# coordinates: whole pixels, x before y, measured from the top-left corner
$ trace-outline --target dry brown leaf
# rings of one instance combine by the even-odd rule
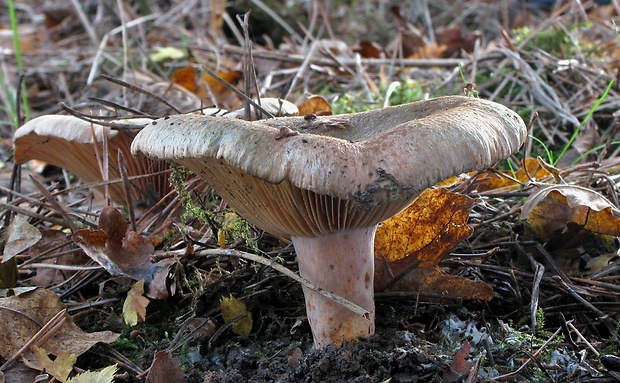
[[[137,280],[144,279],[149,281],[147,288],[147,296],[156,299],[166,299],[169,295],[167,285],[170,268],[176,262],[172,259],[165,259],[156,263],[151,263],[151,258],[154,248],[150,240],[129,229],[121,213],[112,207],[106,207],[101,212],[99,224],[99,230],[91,230],[85,229],[76,231],[72,240],[90,257],[106,269],[110,274],[115,275],[127,276]]]
[[[53,317],[65,308],[55,293],[49,290],[39,288],[16,296],[0,298],[0,335],[0,356],[6,359],[11,357],[27,342]],[[85,333],[73,322],[70,316],[66,314],[66,320],[60,329],[48,340],[41,346],[49,353],[57,356],[64,352],[80,355],[87,351],[97,342],[110,343],[117,339],[119,335],[109,331]]]
[[[522,209],[521,216],[526,222],[527,233],[537,239],[545,242],[545,247],[552,255],[554,263],[566,273],[570,275],[581,275],[594,273],[606,267],[611,259],[615,256],[617,250],[613,244],[613,239],[620,235],[620,211],[609,201],[596,191],[578,186],[572,185],[554,185],[539,188],[528,199]]]
[[[354,51],[359,53],[361,57],[366,58],[386,58],[390,56],[387,53],[378,43],[371,41],[363,40],[359,42],[359,47]]]
[[[485,172],[481,173],[472,184],[471,190],[475,190],[479,192],[507,188],[514,190],[518,189],[521,186],[516,182],[511,179],[511,178],[515,179],[522,183],[528,182],[529,180],[538,181],[550,178],[553,176],[548,170],[543,167],[537,159],[533,158],[525,158],[525,167],[522,167],[515,172],[504,171],[499,174],[504,174],[508,177],[503,177],[495,173]]]
[[[42,238],[39,242],[30,248],[28,254],[30,259],[55,247],[61,255],[40,260],[40,263],[57,264],[72,266],[83,265],[90,259],[81,251],[65,251],[69,249],[74,249],[74,244],[68,239],[66,234],[59,230],[43,229],[41,232]],[[49,287],[63,282],[76,273],[76,271],[62,270],[51,268],[37,268],[35,276],[29,281],[35,286],[42,287]]]
[[[332,115],[332,109],[330,105],[324,97],[315,95],[309,97],[298,107],[300,115],[304,116],[309,114],[313,114],[317,116]]]
[[[472,364],[466,360],[470,352],[471,347],[468,341],[464,340],[459,350],[456,352],[450,365],[450,369],[444,372],[443,378],[443,382],[448,383],[460,382],[462,378],[467,376],[471,370]]]
[[[173,358],[167,351],[157,351],[150,367],[148,370],[148,374],[146,378],[146,383],[180,383],[184,382],[184,376],[178,358]]]
[[[480,32],[471,32],[463,29],[457,25],[451,25],[453,26],[439,27],[435,32],[435,37],[438,44],[443,47],[440,57],[445,58],[456,57],[460,57],[462,52],[473,52],[475,42],[480,36]]]
[[[16,284],[18,277],[18,273],[17,264],[15,258],[11,258],[8,262],[0,262],[0,289],[12,287]]]
[[[481,300],[488,301],[493,298],[493,290],[492,286],[482,281],[473,281],[463,277],[447,274],[437,268],[433,268],[430,274],[423,273],[423,269],[418,269],[412,270],[412,273],[407,275],[404,279],[410,281],[415,279],[419,275],[424,275],[425,277],[420,284],[419,289],[412,290],[430,298],[437,298],[441,299],[445,298],[471,300]],[[399,285],[395,283],[395,288]],[[405,291],[412,291],[410,289]]]
[[[38,229],[31,225],[20,215],[16,215],[11,222],[7,230],[7,239],[3,255],[3,262],[6,262],[16,255],[36,244],[41,239],[42,235]]]
[[[80,229],[74,234],[73,239],[91,258],[101,265],[111,274],[129,276],[138,280],[144,278],[146,272],[151,265],[150,255],[154,250],[149,240],[137,234],[128,235],[128,226],[120,212],[112,207],[105,207],[101,213],[99,223],[99,230]]]
[[[532,193],[521,209],[521,219],[527,220],[528,227],[538,239],[547,239],[577,229],[582,229],[590,232],[615,236],[620,236],[620,211],[614,205],[598,192],[590,189],[574,185],[554,185],[552,186],[545,186]]]

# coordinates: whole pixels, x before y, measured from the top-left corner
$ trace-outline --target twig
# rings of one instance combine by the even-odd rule
[[[37,219],[45,222],[49,222],[55,225],[63,226],[66,224],[63,220],[51,217],[36,213],[30,210],[16,206],[4,203],[0,203],[0,208]]]
[[[248,102],[262,113],[270,118],[276,118],[259,104],[230,84],[220,77],[215,72],[208,68],[203,66],[202,69],[205,71],[217,81],[231,91],[240,97]]]
[[[456,59],[448,58],[446,59],[397,59],[396,62],[403,67],[420,67],[424,68],[435,67],[454,67],[469,62],[469,59]],[[285,53],[271,50],[253,50],[254,57],[263,59],[298,63],[302,63],[307,59],[307,55]],[[354,57],[350,58],[340,58],[338,63],[334,62],[332,58],[313,57],[311,63],[316,65],[333,67],[340,64],[352,67],[356,66],[356,60]],[[394,59],[390,58],[361,58],[361,64],[367,67],[372,66],[391,65]],[[231,45],[224,45],[221,49],[225,52],[239,54],[243,54],[243,48]],[[502,57],[497,54],[478,58],[478,62],[494,60]],[[192,47],[192,49],[199,50],[205,50],[201,47]]]
[[[195,254],[199,256],[220,256],[237,257],[249,260],[253,262],[259,263],[272,268],[277,271],[291,278],[305,286],[307,288],[322,295],[327,298],[347,308],[360,316],[367,317],[370,313],[361,307],[341,297],[331,293],[318,287],[302,277],[285,267],[272,260],[253,254],[231,249],[211,249],[198,251]]]
[[[514,380],[514,378],[518,376],[520,372],[526,368],[532,361],[532,357],[537,357],[555,338],[559,335],[562,330],[560,326],[551,336],[538,350],[532,354],[530,358],[526,361],[516,370],[507,374],[502,375],[494,378],[493,381],[509,381]]]
[[[153,98],[174,110],[176,113],[181,114],[182,112],[177,108],[169,102],[160,96],[153,93],[147,90],[126,82],[104,74],[100,77],[110,82],[120,85],[129,89],[146,95]]]
[[[39,180],[35,176],[30,175],[31,180],[52,206],[59,215],[65,220],[65,224],[69,227],[72,232],[75,232],[77,229],[69,215],[67,213],[58,202]]]

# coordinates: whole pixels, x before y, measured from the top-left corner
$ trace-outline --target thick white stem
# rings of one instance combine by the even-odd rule
[[[374,278],[374,260],[373,249],[376,226],[337,232],[317,237],[292,237],[298,260],[300,275],[319,287],[360,306],[369,312],[368,316],[364,317],[354,313],[345,307],[319,294],[304,287],[304,291],[307,313],[313,335],[315,348],[321,348],[332,343],[340,345],[345,341],[353,341],[373,334],[375,329],[375,312],[373,282]]]

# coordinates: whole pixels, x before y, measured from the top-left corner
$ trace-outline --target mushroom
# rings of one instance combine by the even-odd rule
[[[286,117],[252,122],[197,115],[176,115],[154,121],[137,134],[132,145],[132,154],[174,161],[200,175],[247,221],[271,233],[291,239],[294,245],[301,275],[315,285],[360,306],[367,311],[367,315],[360,315],[304,286],[306,307],[315,347],[320,348],[332,343],[340,344],[373,334],[375,310],[373,291],[374,266],[373,247],[376,225],[405,208],[426,188],[449,176],[476,169],[486,168],[516,151],[526,139],[526,127],[518,115],[502,105],[481,99],[458,96],[448,96],[368,112],[324,117]]]
[[[68,170],[86,182],[97,182],[102,180],[102,164],[96,153],[103,156],[103,142],[107,139],[109,171],[108,179],[120,179],[118,160],[118,152],[123,153],[128,175],[133,176],[156,173],[168,168],[166,161],[152,160],[148,158],[136,159],[130,155],[130,146],[136,130],[115,130],[103,125],[88,122],[73,116],[59,115],[46,115],[31,120],[19,128],[14,134],[13,141],[15,163],[21,164],[34,159],[40,160]],[[167,173],[152,177],[141,178],[132,183],[131,194],[133,201],[151,198],[154,203],[169,189]],[[123,186],[120,182],[108,185],[110,198],[117,203],[126,202]],[[118,125],[122,124],[137,129],[151,121],[151,119],[140,118],[114,122]],[[103,186],[97,189],[103,190]]]

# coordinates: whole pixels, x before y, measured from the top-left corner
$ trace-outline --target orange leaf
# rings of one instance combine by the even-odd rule
[[[147,296],[156,299],[162,299],[168,297],[168,274],[170,269],[175,263],[175,259],[163,259],[156,263],[151,262],[151,255],[154,249],[151,240],[129,229],[121,213],[112,207],[105,207],[101,213],[99,223],[100,230],[90,230],[86,229],[78,230],[73,236],[73,241],[90,257],[106,269],[110,274],[127,276],[139,280],[144,278],[148,281]]]
[[[414,203],[401,213],[383,222],[377,231],[375,242],[375,257],[381,259],[385,258],[391,263],[397,262],[408,265],[416,261],[421,261],[419,267],[435,267],[445,255],[461,241],[471,235],[472,229],[466,225],[470,210],[473,205],[473,200],[466,196],[451,193],[445,189],[426,189]]]
[[[376,263],[375,286],[377,290],[418,292],[428,296],[440,298],[491,300],[493,293],[492,287],[483,282],[470,280],[460,277],[448,275],[437,269],[438,263],[464,239],[470,236],[473,230],[466,224],[473,202],[471,198],[449,192],[445,189],[428,189],[408,208],[399,214],[383,222],[377,230],[375,242],[375,257],[379,258]]]
[[[359,48],[355,50],[358,53],[364,58],[382,58],[389,57],[385,51],[378,43],[371,41],[366,40],[362,40],[359,44]]]
[[[189,67],[180,68],[174,72],[171,78],[171,82],[175,83],[183,87],[191,92],[196,92],[196,72],[194,66],[187,66]]]
[[[195,92],[198,97],[203,100],[209,100],[213,97],[217,102],[222,102],[233,94],[227,87],[222,84],[209,74],[205,73],[201,77]],[[231,85],[235,86],[242,77],[242,72],[238,71],[229,71],[225,72],[215,72],[216,75]]]
[[[332,108],[324,97],[316,95],[314,95],[307,98],[299,107],[299,114],[304,115],[312,113],[318,116],[332,115]]]
[[[540,181],[541,180],[552,177],[552,174],[542,166],[538,160],[533,158],[525,158],[525,167],[523,167],[514,173],[505,171],[499,174],[504,174],[509,177],[503,177],[497,174],[486,172],[481,173],[472,185],[471,189],[480,192],[510,187],[512,189],[517,189],[521,186],[512,179],[513,178],[523,183],[524,183],[530,180]]]

